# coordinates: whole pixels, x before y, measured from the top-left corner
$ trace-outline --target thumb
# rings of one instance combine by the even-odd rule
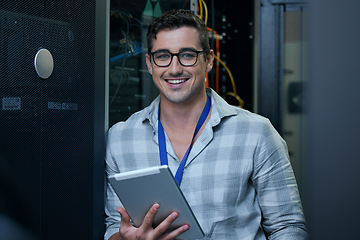
[[[125,209],[119,207],[118,209],[117,207],[117,210],[119,213],[121,217],[121,223],[119,223],[123,226],[131,226],[130,220],[130,216],[129,215]]]

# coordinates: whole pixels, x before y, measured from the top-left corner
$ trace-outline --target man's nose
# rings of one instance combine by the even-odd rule
[[[177,72],[182,71],[183,67],[180,63],[178,57],[179,56],[174,55],[171,63],[169,67],[170,71],[172,72],[179,73]]]

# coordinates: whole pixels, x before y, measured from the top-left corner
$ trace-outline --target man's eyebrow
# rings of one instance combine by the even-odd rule
[[[198,51],[196,49],[192,48],[188,48],[190,47],[186,48],[181,48],[179,52],[184,51]]]

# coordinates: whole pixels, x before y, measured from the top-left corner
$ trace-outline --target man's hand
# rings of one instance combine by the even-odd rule
[[[163,240],[169,240],[174,239],[189,229],[189,226],[187,225],[182,226],[168,233],[164,234],[167,230],[169,226],[173,223],[178,216],[178,213],[176,212],[171,213],[168,217],[155,228],[153,228],[153,222],[156,215],[160,206],[159,204],[154,204],[148,212],[145,217],[140,227],[138,228],[133,227],[130,222],[130,217],[124,208],[119,208],[117,210],[121,216],[121,223],[120,227],[119,232],[111,236],[108,240],[156,240],[154,239]]]

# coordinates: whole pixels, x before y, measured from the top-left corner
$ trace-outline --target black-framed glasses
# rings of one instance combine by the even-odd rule
[[[166,67],[170,65],[174,56],[177,56],[177,58],[179,62],[182,66],[192,66],[196,64],[198,59],[199,54],[204,52],[206,50],[198,51],[191,49],[185,49],[187,50],[182,50],[177,53],[171,53],[170,51],[166,50],[161,50],[149,53],[152,57],[155,64],[156,65],[160,67]]]

